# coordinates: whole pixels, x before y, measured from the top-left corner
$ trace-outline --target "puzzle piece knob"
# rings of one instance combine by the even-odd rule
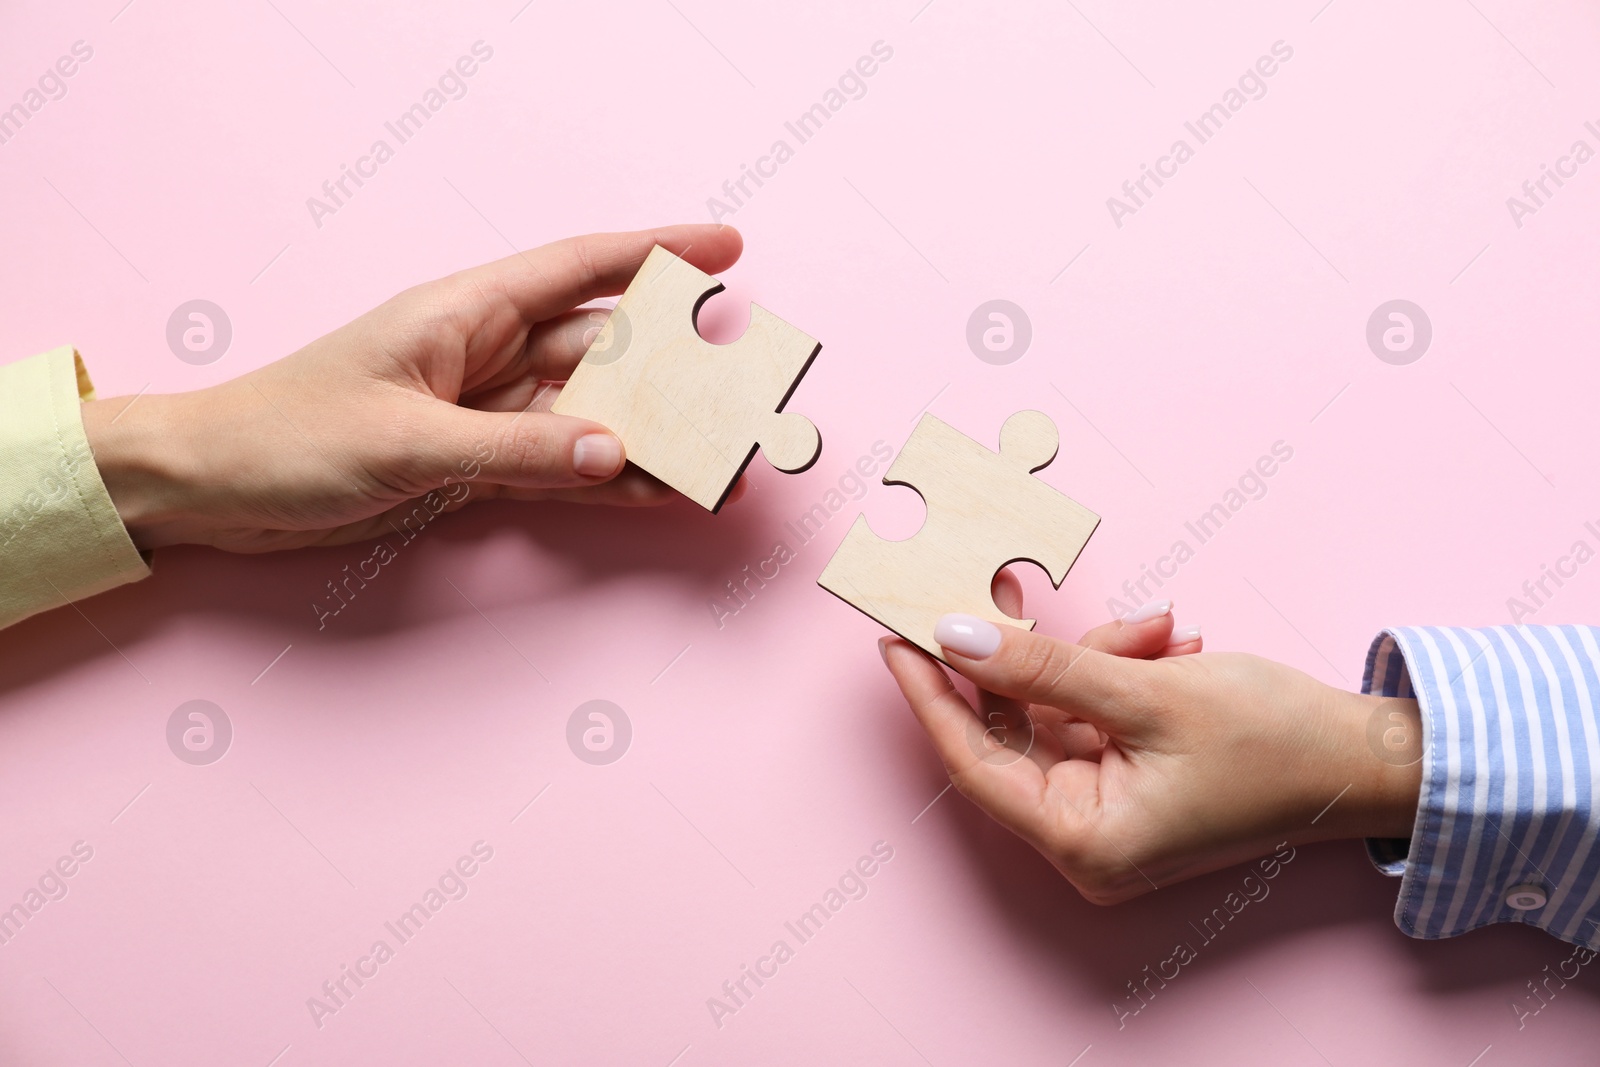
[[[819,457],[821,446],[820,435],[814,424],[806,417],[797,413],[776,414],[768,423],[758,442],[765,457],[774,468],[785,473],[797,473],[808,469]]]
[[[1047,466],[1056,456],[1059,446],[1059,433],[1053,421],[1044,413],[1034,410],[1022,410],[1011,415],[1002,426],[1000,437],[1000,452],[1007,461],[1017,464],[1030,473]]]

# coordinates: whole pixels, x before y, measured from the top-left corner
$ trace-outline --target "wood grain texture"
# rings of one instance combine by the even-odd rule
[[[819,585],[937,658],[944,659],[932,632],[943,614],[961,612],[1005,624],[1033,628],[1034,619],[1017,620],[999,611],[991,596],[991,582],[1000,569],[1023,559],[1044,567],[1057,589],[1099,523],[1098,516],[1032,475],[1055,459],[1059,441],[1055,424],[1040,411],[1020,411],[1009,417],[1000,431],[1000,452],[993,452],[932,415],[924,415],[883,479],[884,484],[909,486],[920,494],[928,508],[924,523],[915,535],[902,541],[885,541],[872,532],[864,516],[859,515],[818,579]]]
[[[741,339],[722,346],[701,339],[694,323],[702,303],[724,287],[715,279],[659,246],[653,249],[552,407],[553,412],[589,419],[607,426],[622,440],[629,460],[709,510],[716,512],[759,447],[777,470],[793,473],[809,468],[821,451],[817,428],[802,415],[781,410],[821,347],[819,342],[757,305],[752,305],[749,326]]]

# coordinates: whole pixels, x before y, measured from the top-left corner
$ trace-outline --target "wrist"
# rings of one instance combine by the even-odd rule
[[[1341,837],[1409,838],[1413,831],[1421,790],[1423,739],[1420,712],[1417,701],[1337,691],[1334,711],[1339,758],[1334,761],[1339,776],[1349,783],[1349,789],[1327,815],[1331,818],[1338,809],[1344,809],[1331,824]]]
[[[184,512],[184,458],[173,396],[145,395],[84,402],[81,407],[84,430],[99,474],[118,513],[136,547],[143,551],[177,542],[168,532]]]

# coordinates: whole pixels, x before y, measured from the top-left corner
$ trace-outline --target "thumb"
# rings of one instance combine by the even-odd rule
[[[475,479],[518,488],[579,488],[609,481],[623,470],[626,457],[621,439],[596,422],[543,412],[485,412],[441,402],[429,423],[429,439],[419,460],[433,480],[449,477]]]
[[[951,666],[982,689],[1017,700],[1057,707],[1093,724],[1116,737],[1132,737],[1143,733],[1153,721],[1147,706],[1148,687],[1138,673],[1152,666],[1144,661],[1119,657],[1012,626],[998,626],[983,619],[963,614],[947,614],[940,619],[933,632]]]

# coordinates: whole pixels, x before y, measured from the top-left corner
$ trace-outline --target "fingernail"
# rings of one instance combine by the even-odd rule
[[[1169,647],[1188,643],[1199,640],[1201,636],[1201,628],[1198,624],[1184,627],[1175,628],[1168,642]]]
[[[887,653],[888,643],[890,639],[887,637],[883,637],[878,640],[877,644],[880,656],[887,667]]]
[[[600,326],[593,326],[586,329],[582,335],[581,344],[584,349],[588,349],[594,342],[601,328]]]
[[[623,451],[621,443],[617,438],[607,434],[588,434],[579,438],[574,446],[572,462],[575,473],[587,477],[604,477],[615,473],[623,462]]]
[[[985,620],[967,614],[951,613],[941,617],[935,626],[934,633],[935,640],[944,648],[970,658],[983,659],[993,654],[1000,644],[1002,635],[997,627]]]
[[[1142,623],[1165,615],[1170,612],[1172,605],[1171,600],[1160,600],[1147,602],[1124,615],[1121,621],[1131,624]]]

